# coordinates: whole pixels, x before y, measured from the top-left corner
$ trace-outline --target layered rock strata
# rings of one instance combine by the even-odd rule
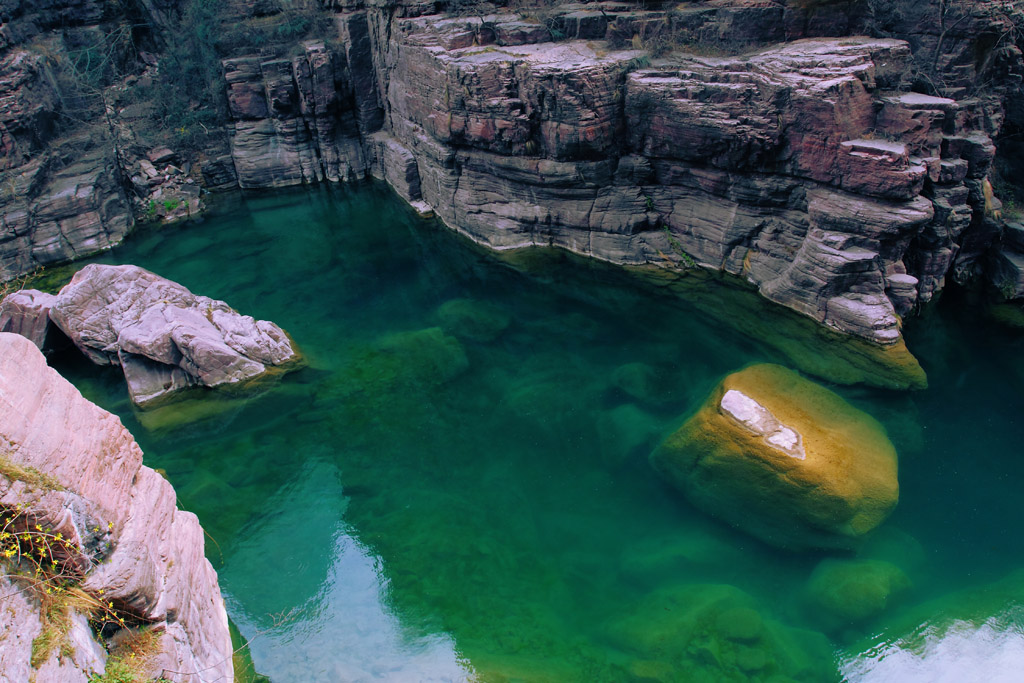
[[[225,60],[224,67],[230,113],[233,119],[232,157],[239,187],[245,188],[276,187],[308,182],[350,180],[366,176],[367,168],[359,132],[375,125],[375,107],[362,101],[372,90],[352,76],[344,55],[327,50],[323,42],[313,41],[303,45],[303,55],[289,59],[260,60],[254,57]],[[366,31],[364,21],[346,24],[351,44],[358,46]],[[358,99],[355,94],[357,86],[362,97]]]
[[[764,295],[842,331],[885,343],[899,337],[899,317],[939,288],[972,216],[966,179],[983,179],[995,151],[970,104],[899,92],[900,77],[909,64],[910,50],[902,41],[858,39],[800,41],[738,58],[673,57],[644,68],[640,51],[610,52],[585,41],[478,47],[458,38],[463,22],[428,17],[398,21],[404,31],[386,55],[384,90],[390,116],[389,146],[405,152],[377,155],[379,171],[406,199],[427,201],[445,221],[494,248],[549,244],[619,263],[675,266],[692,263],[738,275],[757,285]]]
[[[91,264],[80,270],[56,297],[29,290],[15,293],[0,301],[0,328],[27,333],[38,343],[49,333],[43,314],[95,364],[121,366],[133,402],[142,408],[192,386],[214,387],[239,384],[258,378],[275,368],[298,363],[299,355],[285,332],[276,324],[241,315],[222,301],[192,294],[187,288],[138,267]]]
[[[7,466],[0,480],[0,506],[7,512],[16,511],[31,529],[37,525],[67,539],[62,565],[66,575],[76,577],[86,592],[132,622],[147,624],[160,638],[148,671],[149,676],[194,683],[233,680],[232,649],[225,610],[214,570],[204,555],[203,531],[194,515],[177,509],[175,491],[163,477],[142,464],[142,452],[117,418],[91,403],[47,365],[42,354],[30,341],[16,334],[0,333],[0,448]],[[13,680],[82,681],[102,671],[106,653],[93,639],[84,617],[73,616],[69,643],[73,654],[63,658],[57,651],[33,673],[31,665],[33,633],[38,633],[38,606],[15,577],[5,588],[4,619],[13,610],[21,614],[17,629],[5,629],[0,637],[0,671]],[[43,483],[21,480],[11,473],[14,467],[45,475]]]
[[[934,297],[950,274],[965,282],[985,271],[1007,292],[1018,269],[1012,250],[990,251],[1003,232],[988,176],[1003,119],[1024,127],[1024,99],[1015,96],[1024,66],[1015,28],[1024,18],[1010,1],[813,3],[730,0],[670,7],[599,2],[459,17],[439,15],[429,2],[326,2],[317,14],[329,28],[291,51],[235,45],[223,65],[231,151],[211,148],[198,164],[159,165],[139,156],[144,139],[123,133],[135,107],[107,110],[124,176],[157,218],[173,219],[202,209],[197,186],[261,188],[379,176],[422,213],[434,211],[449,225],[494,248],[549,244],[618,263],[678,268],[696,265],[737,275],[756,285],[765,296],[843,332],[884,344],[898,339],[900,318]],[[0,244],[4,277],[115,243],[127,228],[112,210],[126,199],[97,180],[92,204],[108,207],[85,227],[68,225],[65,215],[38,228],[21,220],[17,201]],[[44,148],[60,99],[36,75],[47,69],[41,55],[18,45],[13,38],[0,88],[0,120],[13,178],[29,173],[34,152]],[[173,7],[147,2],[138,9],[152,24],[155,38],[173,28]],[[241,3],[223,16],[253,22],[278,10]],[[76,25],[99,20],[86,3],[59,18]],[[50,195],[43,172],[25,204],[28,212]],[[146,80],[159,70],[159,57],[144,55]],[[708,51],[743,53],[735,57],[695,56]],[[887,35],[898,39],[850,38],[858,34]]]
[[[887,517],[898,501],[897,456],[881,425],[828,390],[778,365],[755,365],[726,377],[701,407],[651,454],[652,466],[672,484],[682,490],[696,506],[773,545],[795,549],[853,546]]]

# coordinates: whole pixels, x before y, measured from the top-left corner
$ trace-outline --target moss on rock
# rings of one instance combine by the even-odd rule
[[[832,678],[827,666],[830,645],[822,634],[790,627],[771,619],[764,618],[751,597],[733,586],[710,584],[681,584],[656,590],[641,601],[635,612],[608,625],[608,634],[612,641],[626,652],[636,657],[629,668],[636,677],[660,681],[688,681],[743,682],[753,680],[772,680],[823,681]]]
[[[672,484],[685,492],[694,505],[773,545],[798,549],[814,547],[848,547],[885,520],[898,500],[897,454],[879,423],[828,390],[780,366],[761,363],[727,376],[698,411],[651,454],[652,465]]]
[[[901,569],[890,563],[878,560],[848,560],[826,559],[816,567],[808,584],[807,595],[821,622],[831,628],[853,624],[873,618],[884,612],[903,593],[911,586],[910,580]]]
[[[452,299],[441,305],[437,311],[437,318],[442,329],[447,333],[473,342],[488,343],[499,337],[510,325],[510,316],[495,305],[471,299]]]

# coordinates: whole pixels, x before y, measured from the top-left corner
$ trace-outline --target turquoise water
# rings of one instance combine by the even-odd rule
[[[800,341],[791,316],[740,290],[709,306],[611,267],[556,253],[517,254],[510,262],[482,251],[433,221],[420,220],[385,188],[375,185],[226,199],[201,223],[141,232],[101,261],[137,264],[289,330],[310,364],[253,397],[214,395],[141,415],[132,411],[119,373],[64,355],[52,360],[91,399],[120,415],[142,446],[149,465],[162,470],[178,490],[180,506],[197,514],[209,535],[207,553],[219,573],[230,616],[248,640],[255,668],[275,681],[831,681],[1010,681],[1024,663],[1023,566],[1022,447],[1023,335],[987,322],[978,309],[950,299],[907,324],[906,339],[929,375],[930,388],[920,393],[837,385],[835,390],[883,422],[900,453],[901,504],[859,555],[899,568],[910,587],[887,602],[881,613],[854,621],[823,613],[810,596],[811,573],[833,554],[776,551],[699,513],[655,477],[646,455],[728,373],[756,360],[798,365],[830,358],[829,343]],[[786,344],[744,335],[750,329],[780,329]],[[700,292],[728,286],[697,280]]]

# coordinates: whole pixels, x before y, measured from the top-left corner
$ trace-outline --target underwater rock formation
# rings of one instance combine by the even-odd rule
[[[194,295],[183,286],[135,266],[89,265],[79,271],[50,303],[49,318],[93,363],[119,365],[124,373],[133,403],[143,407],[189,386],[219,387],[256,379],[272,368],[298,363],[299,355],[284,331],[274,324],[238,314],[224,302]],[[24,297],[40,298],[39,293],[21,292],[6,297],[3,310],[13,310],[14,303]],[[10,329],[29,329],[29,323],[10,318]]]
[[[232,651],[227,619],[215,572],[205,556],[203,532],[194,514],[176,509],[176,492],[162,476],[142,464],[142,451],[116,417],[84,399],[78,390],[48,366],[40,350],[20,335],[0,333],[0,447],[6,464],[0,479],[0,508],[25,524],[51,530],[66,540],[62,547],[62,567],[92,599],[101,599],[130,623],[147,623],[158,636],[158,645],[146,673],[151,676],[192,683],[233,680]],[[38,606],[27,587],[14,576],[13,607],[25,613],[26,621],[0,633],[0,671],[11,680],[29,680],[31,671],[33,619],[39,620]],[[62,663],[58,648],[37,670],[37,681],[86,681],[92,672],[102,672],[106,652],[94,641],[83,616],[75,616],[69,643],[76,654]],[[36,476],[20,478],[26,471]]]
[[[711,681],[782,680],[818,681],[831,679],[829,673],[821,664],[822,655],[830,649],[823,634],[790,627],[762,616],[752,598],[736,587],[720,584],[681,584],[656,590],[637,605],[636,612],[610,624],[608,630],[611,640],[635,657],[629,668],[637,679],[669,682],[678,680]]]
[[[897,455],[880,424],[830,391],[778,365],[757,364],[726,377],[694,415],[650,454],[653,467],[698,507],[771,544],[792,549],[851,546],[886,518],[898,501]]]
[[[911,587],[911,582],[900,568],[888,562],[880,560],[840,560],[831,558],[823,561],[816,567],[808,583],[807,590],[808,600],[819,615],[819,620],[832,627],[847,626],[879,616]]]

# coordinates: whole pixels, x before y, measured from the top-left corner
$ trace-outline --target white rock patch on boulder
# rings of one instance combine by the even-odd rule
[[[769,410],[738,390],[729,390],[724,394],[720,403],[721,409],[751,431],[763,437],[766,443],[792,457],[802,460],[806,459],[806,453],[803,448],[801,436],[795,430],[780,423]]]

